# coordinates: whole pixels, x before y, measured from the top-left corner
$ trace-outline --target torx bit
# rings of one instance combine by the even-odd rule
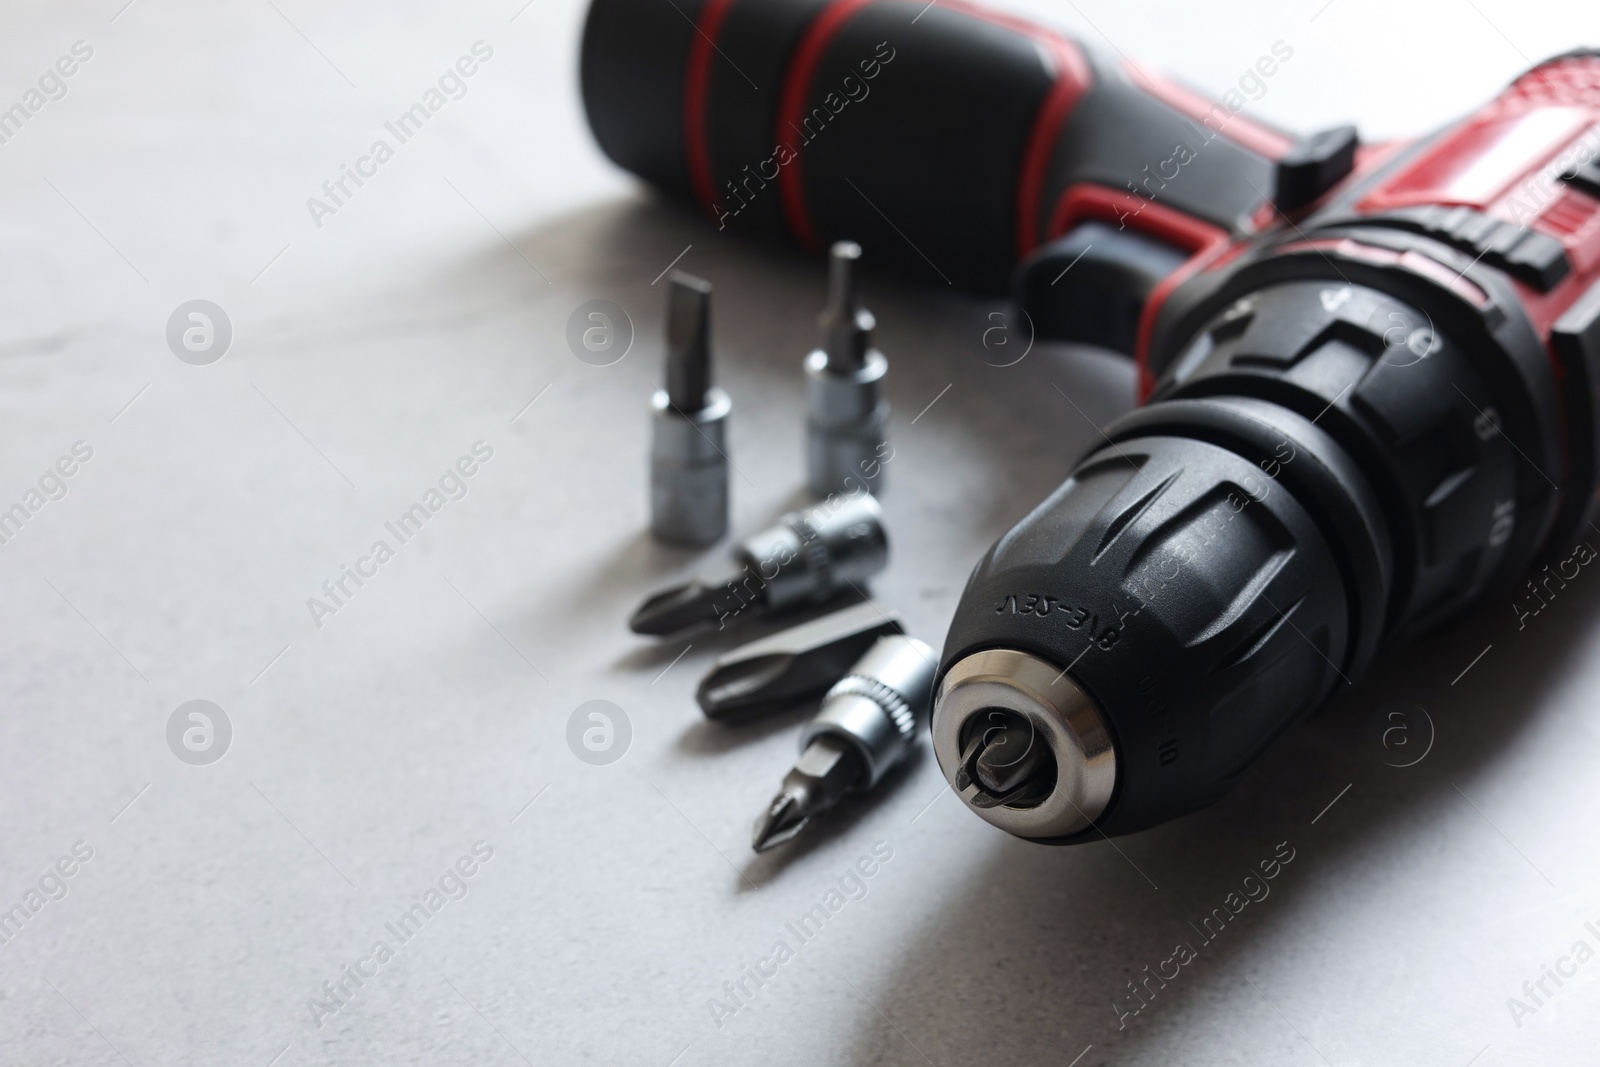
[[[851,241],[838,241],[830,247],[828,304],[819,317],[822,346],[828,368],[840,374],[856,371],[865,365],[875,320],[871,313],[861,306],[859,278],[856,268],[862,254],[861,246]]]
[[[843,490],[882,493],[883,467],[889,458],[886,442],[889,408],[882,391],[888,364],[883,354],[871,345],[875,319],[861,304],[856,266],[862,254],[859,244],[840,240],[830,250],[829,303],[819,319],[821,345],[804,359],[808,400],[808,486],[817,497]]]
[[[696,580],[651,595],[633,614],[628,625],[636,633],[664,637],[692,628],[714,625],[718,628],[801,606],[825,603],[881,571],[887,562],[888,545],[879,505],[869,493],[850,496],[833,497],[809,509],[784,516],[777,525],[743,541],[734,551],[739,572],[722,582],[704,583]]]
[[[711,385],[710,283],[677,270],[669,277],[665,388],[655,391],[651,402],[653,429],[651,460],[651,532],[662,541],[696,545],[710,544],[726,534],[728,523],[728,471],[726,423],[732,405],[726,392]]]
[[[815,815],[834,806],[846,792],[867,792],[910,751],[919,721],[926,719],[937,661],[927,644],[904,635],[881,637],[824,698],[821,709],[801,734],[801,756],[755,825],[752,846],[759,853],[795,838]]]
[[[802,624],[745,645],[720,657],[698,686],[697,700],[707,718],[732,723],[824,694],[881,637],[905,632],[898,615],[868,601]]]

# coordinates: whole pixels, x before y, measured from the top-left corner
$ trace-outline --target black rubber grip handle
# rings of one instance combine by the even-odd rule
[[[837,239],[855,239],[871,249],[873,262],[918,278],[994,294],[1008,292],[1018,263],[1084,223],[1112,229],[1097,255],[1121,262],[1120,234],[1176,250],[1176,260],[1142,255],[1143,269],[1115,271],[1114,283],[1140,302],[1153,279],[1212,240],[1245,231],[1273,189],[1275,164],[1293,140],[1239,113],[1244,97],[1216,104],[1167,80],[1095,53],[1061,34],[959,3],[912,0],[594,0],[584,32],[581,67],[583,98],[597,142],[613,161],[665,189],[694,200],[723,229],[787,236],[816,251]],[[1282,43],[1261,64],[1270,69],[1293,53]]]

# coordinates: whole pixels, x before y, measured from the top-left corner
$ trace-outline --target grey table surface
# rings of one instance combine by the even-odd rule
[[[7,1064],[1025,1064],[1581,1064],[1600,1056],[1600,854],[1596,848],[1600,619],[1588,570],[1522,630],[1498,601],[1390,658],[1281,743],[1217,806],[1146,834],[1064,850],[1026,845],[985,826],[948,795],[929,753],[792,850],[753,857],[750,824],[794,754],[796,716],[733,732],[702,723],[691,694],[723,641],[653,643],[627,633],[625,615],[646,591],[725,560],[656,546],[645,533],[646,400],[659,374],[662,270],[673,260],[713,281],[720,378],[733,396],[734,527],[749,532],[802,500],[800,370],[823,292],[821,264],[788,251],[733,243],[609,165],[588,138],[576,89],[577,0],[319,5],[304,0],[11,2],[0,15],[0,105],[45,89],[22,129],[0,145],[0,509],[21,502],[31,517],[1,548],[0,908],[21,907],[0,944],[0,1062]],[[952,292],[928,279],[867,278],[896,412],[887,507],[895,556],[874,592],[937,644],[977,554],[1048,491],[1132,395],[1132,369],[1106,354],[1040,347],[1007,369],[981,343],[997,305]],[[1593,5],[1488,1],[1049,5],[1009,4],[1221,93],[1277,39],[1295,49],[1253,110],[1301,130],[1353,119],[1376,137],[1418,132],[1490,94],[1531,59],[1600,38]],[[476,73],[330,215],[306,206],[480,40]],[[307,607],[477,444],[493,456],[330,615]],[[638,334],[626,359],[605,368],[579,362],[563,339],[573,309],[601,297],[626,308]],[[224,358],[203,367],[176,359],[164,333],[175,308],[198,298],[224,308],[233,336]],[[1437,728],[1427,757],[1405,769],[1385,765],[1367,730],[1389,700],[1417,701]],[[633,736],[620,761],[591,767],[568,749],[568,717],[595,698],[624,708]],[[232,727],[223,758],[192,766],[169,747],[168,720],[189,700],[213,701]],[[1198,929],[1273,854],[1294,857],[1214,940]],[[1196,956],[1140,1002],[1126,984],[1163,969],[1181,942]],[[805,941],[786,925],[819,902],[837,910]],[[391,928],[420,902],[427,922],[404,938]],[[81,41],[70,79],[45,77]]]

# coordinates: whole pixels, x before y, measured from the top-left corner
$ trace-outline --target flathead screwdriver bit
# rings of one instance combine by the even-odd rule
[[[719,657],[697,688],[697,700],[707,718],[724,723],[745,720],[813,698],[826,692],[881,637],[904,632],[899,616],[868,600],[744,645]]]
[[[712,385],[710,327],[710,283],[682,272],[675,272],[669,277],[665,387],[652,396],[651,531],[658,540],[699,546],[714,542],[725,534],[728,524],[728,470],[726,424],[732,403],[725,391]]]

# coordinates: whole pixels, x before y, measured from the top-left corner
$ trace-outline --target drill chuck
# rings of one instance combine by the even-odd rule
[[[1273,262],[1242,266],[1233,291],[1221,284],[1191,312],[1194,325],[1172,339],[1154,401],[1107,426],[1104,445],[1081,460],[1065,483],[994,545],[973,571],[947,640],[931,729],[942,770],[970,809],[993,824],[1030,839],[1060,844],[1135,831],[1214,801],[1281,734],[1363,673],[1382,642],[1419,633],[1520,574],[1548,535],[1562,499],[1541,471],[1555,468],[1548,428],[1559,423],[1545,364],[1515,314],[1511,292],[1484,274],[1476,282],[1500,302],[1467,315],[1453,294],[1358,263],[1327,264],[1318,252],[1294,251]]]
[[[939,692],[940,715],[933,736],[936,757],[951,786],[966,804],[989,823],[1021,837],[1048,839],[1073,835],[1086,829],[1107,808],[1116,782],[1116,758],[1108,728],[1098,708],[1066,672],[1035,656],[1012,650],[988,650],[963,657],[943,678]]]

